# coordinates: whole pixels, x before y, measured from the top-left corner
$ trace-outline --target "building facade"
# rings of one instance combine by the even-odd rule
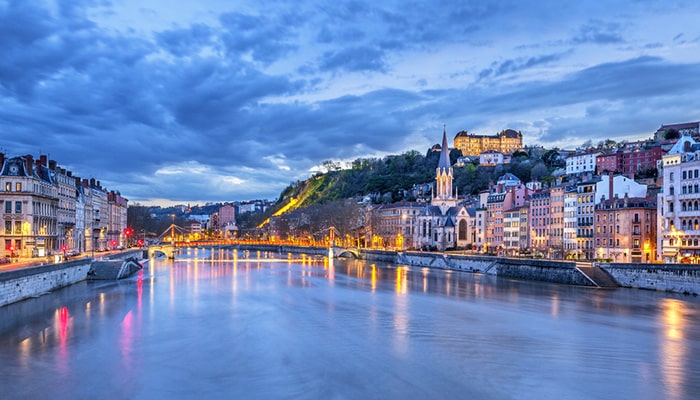
[[[584,153],[576,154],[569,156],[566,160],[566,174],[571,175],[587,173],[591,173],[595,172],[596,166],[596,158],[601,153],[597,152],[586,152]]]
[[[478,156],[482,153],[491,150],[499,152],[506,155],[510,155],[523,148],[522,141],[522,132],[510,129],[506,129],[494,135],[479,135],[471,134],[464,130],[458,132],[454,138],[454,148],[459,149],[463,156]]]
[[[111,203],[105,190],[93,179],[89,181],[74,177],[71,172],[59,167],[56,162],[43,155],[36,159],[30,155],[7,158],[0,152],[0,206],[2,211],[4,228],[0,232],[0,240],[3,245],[1,256],[18,257],[42,257],[55,254],[99,249],[99,245],[107,249],[110,230],[119,232],[117,236],[119,244],[126,225],[126,199],[120,197]],[[110,210],[110,205],[118,208]]]
[[[656,202],[645,198],[633,198],[625,197],[605,200],[595,206],[595,229],[594,238],[597,258],[619,263],[650,263],[656,261]]]
[[[662,159],[663,177],[663,187],[658,199],[660,240],[661,244],[660,255],[665,262],[683,262],[700,263],[700,144],[688,136],[682,136],[679,140]]]

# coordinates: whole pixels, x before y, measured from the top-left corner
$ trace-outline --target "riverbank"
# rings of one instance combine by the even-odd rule
[[[40,295],[86,280],[90,269],[95,259],[90,257],[75,259],[56,263],[32,265],[0,272],[0,307],[9,304]],[[107,255],[104,259],[123,259],[135,256],[141,258],[143,251],[139,249]]]

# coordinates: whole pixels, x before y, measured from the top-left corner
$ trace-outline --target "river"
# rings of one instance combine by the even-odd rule
[[[700,399],[700,300],[694,297],[631,289],[605,290],[507,279],[484,275],[347,260],[226,250],[190,249],[175,260],[151,259],[137,276],[118,282],[83,282],[55,292],[0,308],[0,399],[570,399]]]

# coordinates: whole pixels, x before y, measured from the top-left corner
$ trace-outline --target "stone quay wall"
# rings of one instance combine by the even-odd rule
[[[594,285],[576,267],[575,263],[558,261],[529,259],[517,259],[472,255],[461,255],[444,253],[407,252],[399,255],[398,262],[410,265],[488,274],[517,279],[533,280],[574,285],[589,286]]]
[[[497,264],[497,275],[511,278],[533,280],[572,285],[587,286],[596,286],[588,279],[578,270],[574,262],[530,259],[516,259],[500,258]]]
[[[599,263],[598,266],[610,274],[620,285],[625,287],[646,289],[696,295],[700,294],[700,268],[693,266],[688,266],[681,264],[653,264],[649,263],[629,264],[617,264]]]
[[[38,296],[56,289],[64,287],[82,281],[86,279],[87,273],[93,260],[90,258],[82,258],[84,259],[73,260],[57,264],[50,264],[28,267],[15,270],[5,271],[0,274],[0,306],[2,306],[32,297]]]

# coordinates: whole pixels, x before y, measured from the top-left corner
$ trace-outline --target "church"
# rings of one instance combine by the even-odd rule
[[[459,203],[457,194],[453,187],[453,170],[450,160],[446,131],[444,129],[438,165],[436,169],[436,180],[430,203],[421,212],[417,217],[417,229],[414,241],[422,250],[436,250],[441,251],[454,248],[465,248],[469,244],[474,242],[474,209],[469,210]]]

